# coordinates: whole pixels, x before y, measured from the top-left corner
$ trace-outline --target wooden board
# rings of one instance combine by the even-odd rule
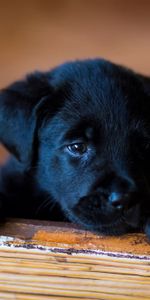
[[[41,300],[54,299],[58,300],[69,299],[111,299],[116,300],[137,299],[150,299],[150,245],[143,234],[132,234],[119,237],[106,237],[94,234],[83,230],[79,227],[68,223],[59,223],[43,221],[12,219],[0,224],[0,299]]]

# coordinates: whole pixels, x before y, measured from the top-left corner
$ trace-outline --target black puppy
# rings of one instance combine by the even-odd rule
[[[6,89],[1,91],[0,98],[0,140],[12,154],[11,159],[1,168],[0,183],[1,216],[9,216],[55,220],[70,220],[96,232],[108,234],[120,234],[131,231],[144,229],[148,236],[150,236],[150,106],[150,78],[135,73],[125,68],[101,59],[68,62],[49,72],[31,74],[25,80],[14,83]]]

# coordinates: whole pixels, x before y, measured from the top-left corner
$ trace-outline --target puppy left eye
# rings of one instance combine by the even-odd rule
[[[82,155],[86,153],[88,149],[87,144],[85,143],[81,143],[81,142],[79,143],[75,143],[67,146],[68,150],[75,155]]]

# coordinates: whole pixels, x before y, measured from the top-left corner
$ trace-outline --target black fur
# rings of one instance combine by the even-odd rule
[[[130,231],[144,230],[150,237],[150,79],[125,68],[101,59],[92,59],[67,63],[56,68],[49,72],[31,74],[25,80],[17,82],[0,92],[0,141],[5,145],[12,155],[6,165],[2,166],[0,172],[0,184],[1,216],[47,219],[52,220],[70,220],[80,224],[84,227],[93,231],[108,234],[120,234]]]

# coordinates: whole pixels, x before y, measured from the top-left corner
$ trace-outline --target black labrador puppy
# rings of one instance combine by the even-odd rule
[[[39,72],[29,75],[25,80],[19,81],[2,90],[0,96],[0,140],[6,147],[12,155],[6,165],[2,166],[0,172],[0,212],[2,217],[15,217],[34,218],[54,220],[69,220],[81,225],[85,228],[97,232],[116,235],[135,231],[144,230],[150,238],[150,78],[136,73],[130,70],[102,59],[85,60],[66,63],[48,72]]]

